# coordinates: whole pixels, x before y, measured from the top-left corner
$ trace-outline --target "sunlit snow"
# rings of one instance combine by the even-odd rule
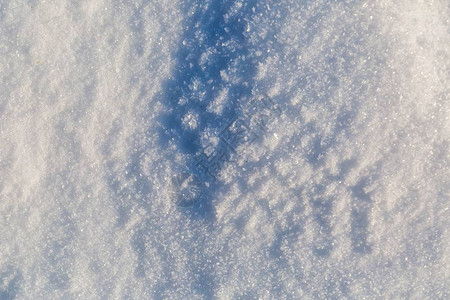
[[[0,299],[450,299],[450,2],[446,0],[390,0],[368,1],[336,0],[203,0],[136,0],[130,1],[0,0]]]

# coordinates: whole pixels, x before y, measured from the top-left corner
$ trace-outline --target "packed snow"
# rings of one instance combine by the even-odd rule
[[[0,0],[0,299],[450,299],[450,2],[446,0],[390,0],[368,1],[336,0],[157,0],[110,1]]]

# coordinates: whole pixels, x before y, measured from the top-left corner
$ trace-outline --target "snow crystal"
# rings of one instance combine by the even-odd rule
[[[450,237],[450,7],[447,1],[335,1],[149,0],[121,1],[48,1],[0,0],[0,295],[0,299],[364,299],[385,298],[450,299]]]

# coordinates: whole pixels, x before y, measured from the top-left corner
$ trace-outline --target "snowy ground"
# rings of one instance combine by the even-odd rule
[[[331,0],[234,0],[136,0],[132,1],[0,0],[0,299],[406,299],[450,299],[450,2],[446,0],[385,0],[373,1]],[[226,131],[239,122],[245,127],[244,135]],[[255,113],[252,105],[264,102],[270,105]],[[265,127],[258,125],[261,111],[266,117]],[[226,133],[231,140],[232,147],[223,143]]]

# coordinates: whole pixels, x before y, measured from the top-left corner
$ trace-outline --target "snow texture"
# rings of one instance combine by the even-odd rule
[[[450,299],[450,2],[446,0],[390,0],[368,1],[336,0],[204,0],[94,0],[0,0],[0,299]]]

